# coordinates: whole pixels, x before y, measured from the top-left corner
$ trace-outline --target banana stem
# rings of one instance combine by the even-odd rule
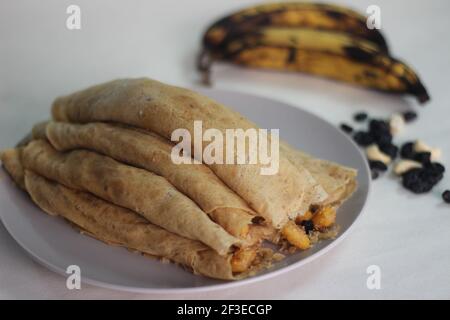
[[[201,83],[207,86],[211,86],[212,85],[210,73],[211,73],[211,66],[213,61],[211,56],[209,52],[207,50],[203,50],[199,55],[198,57],[197,64],[197,68],[201,75]]]

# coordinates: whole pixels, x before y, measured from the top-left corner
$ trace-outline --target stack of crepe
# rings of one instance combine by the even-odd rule
[[[279,171],[274,175],[260,175],[261,164],[176,164],[171,161],[171,152],[174,145],[170,138],[174,129],[185,128],[193,134],[194,121],[202,121],[204,130],[211,128],[220,130],[258,128],[255,124],[229,108],[190,90],[171,86],[149,79],[123,79],[102,84],[56,99],[52,107],[52,120],[35,126],[30,135],[15,148],[3,151],[1,155],[2,163],[15,182],[30,195],[31,199],[45,212],[65,218],[84,232],[102,241],[175,262],[198,274],[221,279],[237,279],[249,276],[280,257],[263,245],[265,241],[303,250],[309,248],[317,235],[333,234],[336,208],[356,189],[356,171],[303,153],[282,142],[280,148]]]

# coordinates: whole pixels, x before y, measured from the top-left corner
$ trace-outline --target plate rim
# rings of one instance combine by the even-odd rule
[[[367,179],[367,193],[361,208],[358,214],[347,229],[326,246],[318,251],[298,261],[273,271],[239,280],[231,280],[228,282],[195,287],[150,288],[146,287],[127,286],[96,280],[86,276],[81,276],[81,283],[87,284],[103,288],[125,292],[148,294],[200,293],[201,292],[209,292],[223,290],[264,281],[270,279],[298,268],[327,253],[331,250],[339,245],[350,233],[360,221],[362,216],[365,212],[372,193],[372,182],[370,176],[370,169],[366,160],[364,162],[364,172],[358,172],[358,174],[364,174]],[[303,108],[284,101],[269,97],[235,90],[193,87],[192,89],[199,91],[203,94],[214,91],[229,95],[245,95],[254,98],[267,100],[273,103],[282,104],[286,107],[299,110],[334,128],[337,133],[347,139],[356,150],[361,158],[366,159],[363,153],[356,143],[334,125],[321,117]],[[16,237],[11,230],[12,229],[2,217],[0,209],[0,219],[8,233],[31,258],[38,263],[57,274],[63,277],[67,276],[66,271],[55,265],[44,260],[31,250]],[[9,177],[6,171],[2,168],[4,174]]]

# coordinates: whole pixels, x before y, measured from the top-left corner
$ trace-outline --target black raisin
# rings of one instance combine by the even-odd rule
[[[378,145],[380,150],[384,153],[390,156],[391,159],[395,159],[397,157],[398,151],[398,147],[391,143],[381,143]]]
[[[315,214],[320,208],[320,206],[318,205],[314,205],[314,204],[310,206],[309,211],[313,214]]]
[[[442,196],[443,200],[447,203],[450,203],[450,190],[447,190],[443,192]]]
[[[347,133],[351,133],[353,132],[353,128],[350,126],[344,123],[340,125],[341,130]]]
[[[408,142],[404,144],[403,144],[402,148],[401,146],[400,154],[402,158],[407,159],[414,159],[415,152],[414,149],[414,143],[412,142]]]
[[[416,168],[406,172],[402,175],[403,179],[403,185],[408,189],[416,193],[422,193],[430,191],[443,177],[443,173],[424,168]]]
[[[370,160],[369,162],[369,166],[372,170],[379,171],[386,171],[387,169],[387,165],[380,161],[376,161]]]
[[[308,234],[312,231],[314,230],[314,225],[312,221],[310,220],[305,220],[301,222],[302,227],[303,226],[306,233],[307,234]]]
[[[367,132],[361,131],[357,131],[353,137],[353,138],[356,143],[361,146],[368,146],[375,142],[374,141],[373,137]]]
[[[402,183],[405,188],[417,194],[429,192],[433,188],[434,184],[430,182],[424,170],[418,168],[412,169],[408,171],[402,175]]]
[[[386,121],[377,119],[372,119],[369,124],[369,131],[372,133],[390,133],[390,127],[389,125]]]
[[[403,179],[405,176],[409,176],[406,178],[409,180],[413,179],[417,180],[419,179],[419,175],[422,170],[422,168],[413,168],[403,173],[402,175]]]
[[[414,160],[419,162],[423,164],[425,164],[430,163],[431,159],[431,153],[429,152],[418,152],[420,153],[416,153],[413,157]]]
[[[360,122],[365,121],[368,117],[367,113],[363,112],[359,112],[355,114],[353,118],[354,118],[355,121]]]
[[[390,133],[390,129],[389,125],[386,121],[374,119],[370,121],[369,126],[369,132],[372,137],[377,144],[387,144],[391,143],[392,139],[392,134]]]
[[[435,162],[431,162],[426,164],[425,164],[424,168],[427,170],[428,170],[439,173],[443,173],[445,172],[445,168],[441,163]]]
[[[374,141],[379,145],[384,144],[388,144],[392,143],[392,135],[389,133],[384,134],[382,133],[375,133],[373,134],[372,134]]]
[[[427,167],[423,168],[424,173],[423,174],[425,179],[434,186],[435,185],[443,178],[443,172],[435,168],[434,168]]]
[[[403,113],[403,117],[405,121],[406,122],[410,122],[416,119],[417,117],[417,113],[413,111],[408,111]]]
[[[375,170],[371,170],[371,176],[372,180],[376,180],[379,176],[379,171]]]
[[[379,135],[375,135],[374,138],[377,144],[381,145],[384,144],[391,144],[392,142],[392,136],[389,132],[389,134]]]

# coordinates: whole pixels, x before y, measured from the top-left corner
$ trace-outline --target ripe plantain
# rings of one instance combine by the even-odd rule
[[[213,61],[227,61],[246,67],[250,67],[302,72],[388,92],[414,95],[422,104],[430,98],[415,72],[406,64],[388,55],[386,43],[380,33],[374,33],[365,26],[365,18],[350,10],[332,5],[296,3],[283,3],[257,6],[226,17],[213,24],[203,37],[203,51],[199,57],[198,68],[203,74],[205,83],[209,83],[210,67]],[[330,16],[337,17],[337,13],[331,16],[329,12],[340,12],[341,16],[340,20],[331,20]],[[364,19],[364,26],[360,25]]]
[[[346,55],[341,55],[324,51],[316,51],[289,47],[271,46],[255,46],[244,49],[229,57],[230,61],[242,66],[249,67],[302,72],[345,82],[356,85],[393,93],[410,94],[416,96],[421,104],[429,100],[428,93],[413,70],[403,62],[377,52],[373,53],[354,47],[348,49]]]
[[[371,52],[378,52],[379,49],[377,45],[364,39],[355,37],[344,33],[331,31],[320,31],[311,29],[295,28],[265,27],[253,32],[242,34],[240,38],[233,39],[224,44],[221,51],[211,51],[210,53],[214,59],[222,59],[233,56],[239,51],[258,45],[274,47],[287,47],[293,50],[298,49],[325,52],[343,55],[347,54],[348,48],[357,47],[362,48],[366,51]]]
[[[382,34],[376,29],[368,29],[366,25],[366,17],[352,10],[342,6],[327,4],[292,2],[285,3],[281,2],[255,6],[239,11],[221,19],[211,25],[208,29],[203,39],[203,43],[204,47],[211,51],[220,51],[223,45],[235,38],[240,38],[241,35],[255,30],[264,27],[305,28],[320,30],[338,31],[359,37],[371,42],[378,46],[379,50],[388,53],[388,48],[387,43]]]

